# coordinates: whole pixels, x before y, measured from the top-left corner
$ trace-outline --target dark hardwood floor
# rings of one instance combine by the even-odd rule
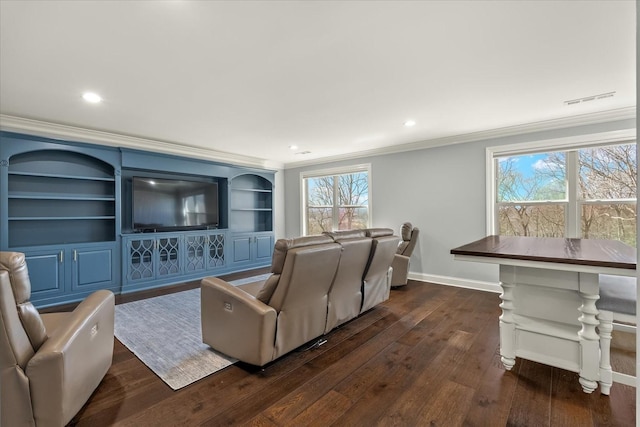
[[[112,367],[90,400],[70,424],[80,426],[191,426],[244,425],[267,426],[368,426],[377,425],[424,426],[635,426],[635,388],[613,384],[610,396],[601,395],[598,390],[589,395],[582,392],[577,374],[540,364],[519,359],[511,372],[504,371],[499,357],[498,294],[410,281],[407,286],[391,292],[390,300],[328,334],[326,344],[310,350],[293,352],[262,369],[238,363],[177,391],[173,391],[116,339]],[[615,350],[616,356],[632,366],[636,356],[632,347]],[[168,291],[162,290],[118,298],[123,301],[156,295]],[[173,291],[199,286],[194,282],[168,290]],[[235,274],[227,280],[242,277]]]

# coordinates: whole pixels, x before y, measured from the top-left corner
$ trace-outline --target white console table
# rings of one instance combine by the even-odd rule
[[[451,250],[456,260],[499,264],[500,285],[502,289],[500,325],[501,359],[506,369],[510,370],[518,357],[579,373],[582,389],[589,394],[600,384],[602,394],[608,394],[612,383],[612,370],[608,357],[600,357],[600,344],[608,346],[611,338],[611,327],[600,327],[596,305],[599,295],[599,274],[636,276],[636,249],[617,241],[586,239],[545,238],[502,236],[490,236]]]

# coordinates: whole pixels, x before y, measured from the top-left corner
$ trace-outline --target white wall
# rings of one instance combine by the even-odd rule
[[[407,152],[362,158],[285,170],[285,194],[286,238],[301,235],[301,202],[300,173],[304,171],[367,163],[372,164],[372,218],[374,227],[390,227],[398,231],[403,221],[409,221],[421,229],[420,239],[411,261],[412,276],[434,281],[474,286],[476,281],[494,283],[498,282],[498,271],[495,265],[454,261],[450,249],[486,236],[485,181],[485,147],[625,129],[635,128],[635,119],[626,120],[532,133]]]
[[[277,170],[275,174],[275,183],[272,204],[273,202],[274,216],[274,233],[276,239],[282,238],[286,236],[285,217],[285,201],[285,188],[284,179],[285,175],[283,170]]]

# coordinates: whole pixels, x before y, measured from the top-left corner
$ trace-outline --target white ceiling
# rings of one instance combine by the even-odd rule
[[[178,144],[176,150],[204,149],[244,155],[288,166],[378,149],[402,149],[401,145],[574,116],[635,107],[635,1],[187,1],[0,1],[0,112],[4,118],[19,117]],[[613,97],[567,106],[564,101],[616,91]],[[100,93],[105,102],[91,106],[80,98],[88,90]],[[416,121],[414,128],[402,126],[408,118]]]

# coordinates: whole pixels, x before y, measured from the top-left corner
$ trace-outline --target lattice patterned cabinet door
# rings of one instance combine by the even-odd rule
[[[171,237],[157,238],[158,264],[157,273],[159,277],[166,276],[176,275],[181,273],[180,264],[180,236],[173,236]]]
[[[147,239],[132,240],[128,242],[128,254],[127,277],[129,281],[136,281],[148,279],[152,279],[154,276],[154,254],[155,240],[151,238]]]
[[[212,268],[221,267],[225,265],[224,249],[225,238],[224,234],[212,234],[208,236],[208,259],[207,257],[208,268]]]
[[[207,235],[187,235],[185,238],[185,271],[190,272],[201,271],[205,269],[205,259],[207,240]]]

